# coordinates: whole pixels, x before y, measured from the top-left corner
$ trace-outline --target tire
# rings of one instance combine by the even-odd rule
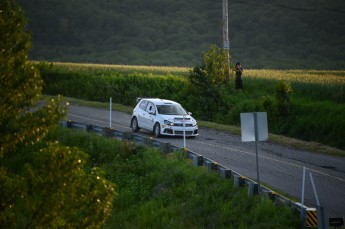
[[[136,117],[134,117],[132,118],[131,127],[133,132],[138,132],[139,131],[138,122]]]
[[[159,138],[161,136],[160,133],[160,124],[157,122],[154,126],[153,131],[154,137]]]

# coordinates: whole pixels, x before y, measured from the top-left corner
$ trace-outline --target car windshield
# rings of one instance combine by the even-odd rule
[[[159,114],[172,115],[187,115],[186,111],[179,105],[171,104],[167,105],[157,105],[157,109]]]

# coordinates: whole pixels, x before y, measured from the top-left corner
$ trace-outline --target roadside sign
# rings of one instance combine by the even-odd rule
[[[254,112],[250,113],[242,113],[240,114],[241,122],[241,132],[242,140],[243,142],[258,141],[266,141],[268,138],[268,136],[267,113],[265,112]],[[256,134],[256,130],[257,132],[257,137]]]

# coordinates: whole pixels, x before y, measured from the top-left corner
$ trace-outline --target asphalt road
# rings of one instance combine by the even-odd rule
[[[282,146],[268,142],[258,142],[259,168],[260,182],[281,191],[277,193],[285,193],[300,200],[302,191],[302,186],[303,166],[306,166],[305,198],[304,203],[309,207],[313,207],[317,206],[315,196],[313,191],[309,173],[311,173],[315,184],[316,190],[320,205],[324,207],[326,216],[331,217],[341,217],[345,216],[345,158],[340,157],[328,156]],[[234,171],[255,180],[257,176],[255,146],[255,142],[241,142],[242,137],[211,129],[199,128],[199,136],[194,139],[187,138],[186,143],[186,147],[190,150],[216,161]],[[71,106],[68,113],[68,119],[75,121],[102,126],[109,126],[109,111],[105,110],[79,106]],[[112,111],[112,128],[121,131],[130,131],[130,122],[131,116],[125,113]],[[164,137],[160,140],[167,142],[183,148],[183,139],[176,137]],[[153,136],[153,134],[147,131],[141,131],[138,133],[147,136]]]

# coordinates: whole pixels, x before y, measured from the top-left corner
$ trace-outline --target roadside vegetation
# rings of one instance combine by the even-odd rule
[[[264,111],[268,113],[270,133],[311,142],[316,142],[343,150],[345,149],[345,120],[342,116],[345,112],[345,71],[341,70],[334,71],[318,70],[269,70],[245,69],[243,77],[244,90],[234,90],[234,73],[229,85],[219,85],[210,90],[191,83],[190,76],[193,69],[171,67],[156,67],[144,68],[140,66],[127,68],[123,66],[99,65],[93,64],[47,63],[41,62],[36,64],[40,68],[45,82],[44,93],[51,95],[61,94],[65,96],[85,100],[103,102],[109,101],[109,97],[113,97],[113,102],[127,106],[134,107],[136,97],[156,97],[175,100],[182,104],[187,109],[200,121],[210,122],[240,127],[240,112]]]
[[[58,97],[44,102],[40,101],[43,84],[39,71],[28,59],[28,50],[30,46],[30,36],[25,30],[25,21],[22,11],[15,1],[9,0],[1,0],[0,6],[0,131],[0,228],[100,228],[111,213],[113,201],[117,195],[114,184],[103,177],[102,170],[98,167],[94,166],[88,170],[84,169],[88,156],[79,149],[64,146],[55,141],[47,141],[45,137],[58,123],[66,114],[65,106]]]
[[[268,199],[264,199],[258,204],[257,196],[249,198],[247,189],[234,189],[233,180],[221,178],[216,172],[208,173],[206,167],[194,167],[191,160],[186,159],[186,155],[182,151],[169,154],[164,156],[156,149],[134,144],[128,141],[121,141],[71,129],[59,128],[49,134],[48,139],[52,141],[58,140],[60,144],[70,147],[75,147],[87,153],[89,157],[85,167],[86,171],[90,171],[95,166],[100,167],[104,172],[104,176],[111,182],[115,183],[118,197],[114,202],[112,213],[102,228],[244,228],[300,228],[300,221],[298,213],[286,205],[277,205]]]

